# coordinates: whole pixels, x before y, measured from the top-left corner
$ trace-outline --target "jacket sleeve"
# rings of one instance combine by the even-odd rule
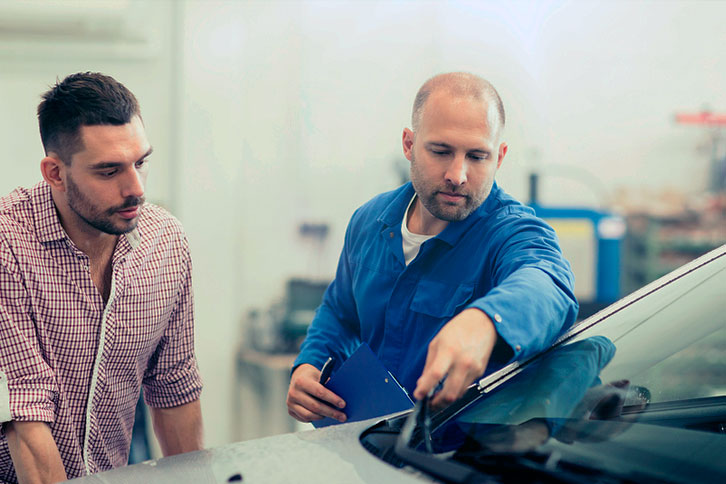
[[[578,310],[578,304],[574,295],[574,278],[568,262],[563,257],[554,230],[542,220],[532,216],[508,213],[499,216],[491,233],[496,234],[491,273],[492,279],[492,289],[482,297],[472,302],[468,307],[478,308],[487,314],[494,323],[499,336],[511,349],[511,361],[526,359],[549,347],[575,320]]]
[[[360,343],[360,325],[353,293],[353,278],[349,256],[353,224],[351,220],[346,232],[345,241],[339,260],[335,278],[328,287],[325,292],[322,303],[318,308],[314,317],[308,329],[307,335],[301,347],[300,353],[293,364],[293,370],[298,366],[305,363],[310,364],[320,369],[328,357],[332,356],[339,363],[345,360],[356,348]]]

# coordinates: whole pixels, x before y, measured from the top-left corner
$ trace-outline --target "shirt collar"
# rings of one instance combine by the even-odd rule
[[[494,209],[498,199],[500,189],[495,181],[489,195],[481,205],[464,220],[449,223],[445,229],[434,238],[454,246],[473,224],[488,214]],[[391,226],[396,225],[402,222],[407,207],[415,192],[411,182],[409,182],[401,188],[399,192],[384,210],[378,220],[387,226]]]
[[[59,240],[70,239],[61,224],[55,204],[52,198],[51,189],[47,182],[42,181],[31,189],[31,201],[36,235],[41,243],[45,243]],[[120,237],[119,244],[126,240],[131,251],[139,245],[141,238],[138,232],[138,228],[134,229]]]
[[[55,204],[52,198],[50,186],[45,181],[41,181],[31,189],[31,201],[34,220],[35,231],[38,238],[42,243],[66,239],[68,237],[60,222]]]
[[[127,241],[131,249],[132,250],[136,249],[139,245],[141,241],[141,237],[138,230],[138,225],[136,229],[135,227],[132,231],[126,233],[123,238]]]
[[[415,192],[415,191],[410,181],[399,189],[399,191],[377,219],[388,227],[397,225],[402,222],[406,210]]]

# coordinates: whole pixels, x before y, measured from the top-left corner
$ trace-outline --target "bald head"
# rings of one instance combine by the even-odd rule
[[[430,95],[435,92],[443,91],[457,98],[471,99],[481,101],[495,107],[500,130],[505,126],[505,113],[502,101],[495,88],[486,80],[473,74],[461,72],[438,74],[424,83],[417,93],[414,103],[412,115],[412,127],[414,131],[418,130],[425,104]]]

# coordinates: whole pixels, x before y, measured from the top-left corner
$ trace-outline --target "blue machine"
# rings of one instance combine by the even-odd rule
[[[532,207],[538,216],[548,222],[555,230],[558,236],[563,253],[572,266],[575,277],[575,294],[580,304],[580,319],[588,316],[620,298],[621,248],[625,232],[625,222],[621,217],[606,211],[586,208],[564,207],[547,207],[539,204],[537,194],[538,175],[532,174],[530,178],[530,200],[528,205]]]

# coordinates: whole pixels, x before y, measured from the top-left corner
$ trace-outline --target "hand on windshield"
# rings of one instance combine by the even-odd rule
[[[497,339],[497,335],[494,325],[487,315],[478,309],[472,308],[463,311],[448,322],[430,342],[423,372],[417,382],[414,397],[420,400],[439,384],[442,379],[446,379],[440,392],[435,395],[431,402],[434,407],[439,407],[453,402],[461,396],[472,382],[483,374]]]
[[[329,390],[319,382],[320,370],[309,364],[302,364],[293,372],[287,398],[288,413],[294,418],[303,422],[309,422],[326,417],[330,417],[341,422],[345,422],[346,418],[344,413],[335,409],[334,407],[343,408],[346,403],[338,396]]]

